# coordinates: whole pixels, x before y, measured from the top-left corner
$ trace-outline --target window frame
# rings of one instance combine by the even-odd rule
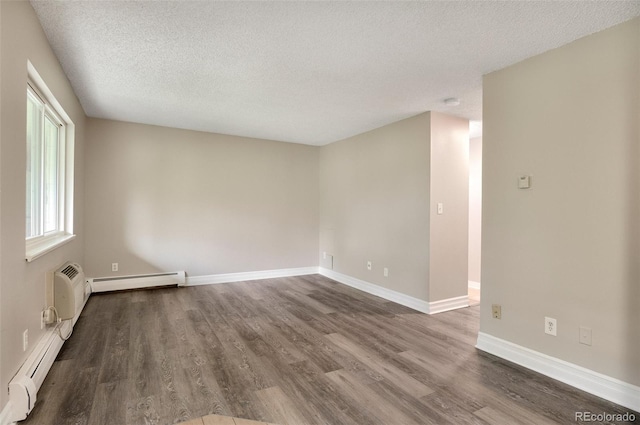
[[[27,199],[25,199],[25,260],[30,262],[66,243],[74,239],[73,228],[73,160],[74,124],[29,61],[28,68],[28,77],[25,101],[29,102],[30,95],[35,101],[40,103],[42,108],[39,135],[41,163],[38,175],[39,181],[39,207],[40,234],[33,236],[27,237],[27,217],[30,213],[27,209]],[[46,206],[44,200],[46,188],[45,164],[46,160],[45,131],[45,122],[48,118],[58,129],[57,148],[56,193],[56,228],[45,232],[45,212]],[[27,181],[29,168],[25,169],[25,198],[27,195]],[[25,144],[29,142],[25,136]],[[25,164],[29,163],[28,156]]]

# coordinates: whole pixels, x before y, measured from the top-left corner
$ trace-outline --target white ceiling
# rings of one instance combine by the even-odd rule
[[[347,2],[79,1],[31,1],[46,34],[88,116],[315,145],[330,143],[428,110],[446,112],[473,120],[482,120],[482,75],[640,15],[640,1],[585,1],[539,2],[529,1]],[[444,106],[444,98],[460,97],[460,106]]]

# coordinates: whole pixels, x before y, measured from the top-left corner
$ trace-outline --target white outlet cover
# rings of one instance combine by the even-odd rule
[[[592,345],[592,332],[591,328],[583,326],[580,326],[579,331],[579,342],[582,344],[590,346]]]
[[[553,336],[557,336],[557,320],[554,318],[545,317],[545,333]]]
[[[526,189],[530,188],[531,184],[531,177],[528,175],[523,175],[518,177],[518,188],[521,189]]]

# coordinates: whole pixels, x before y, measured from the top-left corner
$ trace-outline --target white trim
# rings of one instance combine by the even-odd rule
[[[43,235],[25,240],[25,260],[30,262],[75,239],[73,232],[74,212],[74,173],[75,125],[62,106],[58,101],[31,62],[27,60],[27,91],[31,90],[43,105],[46,113],[54,117],[58,124],[62,124],[62,133],[59,138],[58,181],[58,234],[52,237]]]
[[[429,303],[429,314],[434,314],[452,310],[462,308],[469,307],[469,300],[468,295],[462,295],[464,296],[455,297],[447,299],[435,301]]]
[[[476,289],[480,290],[481,286],[480,282],[473,281],[469,280],[468,283],[468,287],[474,289]]]
[[[72,234],[66,234],[66,233],[47,238],[38,238],[36,242],[27,241],[26,244],[27,248],[25,258],[27,262],[31,262],[34,260],[75,239],[76,235]]]
[[[102,292],[143,288],[173,285],[181,286],[185,284],[185,271],[172,272],[156,274],[111,277],[93,278],[88,279],[93,293]]]
[[[368,282],[328,269],[320,267],[318,272],[324,276],[346,285],[363,291],[427,314],[434,314],[460,308],[468,307],[468,295],[442,300],[431,302],[416,298],[400,292],[396,291]]]
[[[49,88],[31,62],[28,59],[27,64],[28,78],[36,85],[37,89],[38,95],[46,99],[42,99],[51,106],[56,112],[65,124],[73,123],[71,119],[62,106],[57,100]]]
[[[565,361],[481,332],[479,332],[476,348],[530,369],[577,388],[638,412],[640,408],[640,387],[622,381]]]
[[[10,420],[11,412],[11,403],[9,400],[0,413],[0,425],[11,425],[16,423]]]
[[[430,314],[430,306],[428,302],[405,294],[364,281],[335,271],[320,267],[318,272],[324,276],[346,285],[397,303],[421,312]]]
[[[245,281],[315,274],[319,273],[324,276],[346,285],[397,303],[427,314],[432,314],[451,310],[468,306],[468,296],[462,296],[430,303],[426,301],[377,285],[321,267],[306,267],[300,268],[247,272],[197,276],[187,276],[185,286],[192,286],[216,284]]]
[[[310,267],[283,269],[260,271],[208,275],[196,276],[187,276],[185,286],[193,286],[215,284],[235,282],[255,280],[305,275],[316,274],[318,273],[318,266]]]

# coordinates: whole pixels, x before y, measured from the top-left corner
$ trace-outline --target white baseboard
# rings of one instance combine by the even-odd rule
[[[318,272],[324,276],[346,285],[397,303],[424,313],[430,313],[430,307],[428,302],[402,293],[367,282],[338,272],[321,267]]]
[[[346,285],[397,303],[424,313],[431,314],[447,311],[468,306],[468,296],[464,296],[443,300],[433,302],[429,302],[368,282],[331,270],[320,267],[319,272],[322,275]]]
[[[186,279],[185,286],[190,286],[205,285],[256,280],[275,278],[296,276],[314,274],[318,274],[318,269],[317,265],[312,267],[282,269],[261,271],[245,272],[221,274],[197,276],[187,276]]]
[[[185,271],[175,272],[144,275],[120,276],[113,277],[93,278],[87,279],[90,283],[93,293],[102,292],[135,289],[172,285],[176,285],[181,286],[185,284]]]
[[[467,294],[462,296],[431,302],[429,302],[429,314],[434,314],[452,310],[462,308],[469,307],[469,299]]]
[[[9,400],[0,413],[0,425],[12,425],[16,423],[10,420],[11,412],[11,403]]]
[[[530,369],[557,380],[640,413],[640,387],[625,382],[565,361],[547,355],[490,335],[479,332],[476,348]]]
[[[468,287],[474,289],[478,289],[478,291],[481,287],[481,286],[480,282],[473,281],[469,280],[468,283]]]

